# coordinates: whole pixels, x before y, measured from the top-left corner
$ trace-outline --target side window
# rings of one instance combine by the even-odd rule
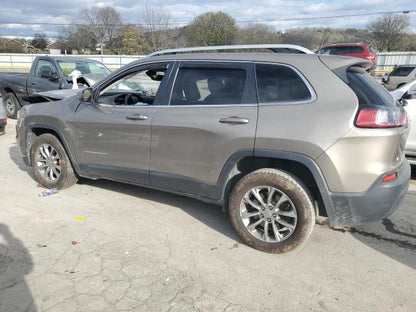
[[[184,67],[179,69],[175,82],[172,94],[171,105],[218,105],[239,104],[241,103],[246,77],[246,70],[241,68],[217,67]]]
[[[38,61],[36,70],[35,75],[37,77],[44,78],[48,78],[52,75],[50,74],[56,74],[56,70],[54,65],[49,61],[41,59],[41,60]]]
[[[266,64],[256,64],[256,70],[257,86],[259,103],[295,102],[308,100],[312,97],[310,92],[304,81],[302,79],[293,69],[287,66]]]
[[[135,72],[123,77],[112,83],[99,92],[98,103],[112,105],[152,105],[158,93],[160,86],[164,78],[169,64],[158,64]]]

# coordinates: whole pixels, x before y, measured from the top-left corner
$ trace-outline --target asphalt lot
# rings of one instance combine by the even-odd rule
[[[273,255],[257,251],[244,245],[234,232],[227,217],[219,207],[202,203],[192,199],[114,182],[82,180],[79,184],[48,197],[38,197],[42,189],[37,186],[30,168],[24,165],[15,140],[14,121],[10,120],[5,135],[0,137],[0,312],[30,311],[235,311],[415,311],[416,303],[416,185],[414,181],[402,205],[396,213],[382,222],[349,229],[334,229],[317,224],[308,244],[303,248],[284,255]]]

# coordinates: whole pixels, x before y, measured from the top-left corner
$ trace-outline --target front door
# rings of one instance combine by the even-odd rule
[[[60,82],[58,78],[58,72],[56,67],[53,63],[48,60],[44,59],[39,59],[36,64],[34,64],[35,68],[31,72],[28,77],[27,84],[27,89],[29,94],[45,91],[55,90],[59,89]]]
[[[150,129],[150,124],[154,114],[156,105],[160,105],[162,90],[169,63],[143,65],[111,80],[95,90],[94,103],[81,103],[74,116],[73,124],[78,163],[85,174],[90,177],[100,177],[139,184],[149,184],[149,151],[151,134]]]
[[[218,180],[222,168],[231,155],[240,151],[250,154],[253,150],[257,118],[257,109],[251,64],[231,62],[193,62],[189,61],[180,63],[178,68],[170,97],[170,105],[160,107],[153,117],[150,159],[151,182],[155,187],[209,197]]]

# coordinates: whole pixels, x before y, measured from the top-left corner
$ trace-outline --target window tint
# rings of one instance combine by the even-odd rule
[[[311,93],[303,80],[294,70],[289,67],[280,65],[260,64],[256,64],[256,72],[259,103],[284,102],[291,102],[307,100],[311,98]]]
[[[112,83],[100,92],[98,102],[102,104],[115,105],[151,105],[155,100],[159,87],[165,76],[165,73],[167,69],[167,64],[161,65],[153,65],[152,67],[144,69],[123,77]]]
[[[244,69],[212,67],[184,67],[179,69],[172,94],[171,105],[216,105],[239,104],[241,103],[246,77],[246,72]]]
[[[342,46],[338,47],[332,47],[324,48],[319,51],[319,54],[326,54],[337,55],[354,54],[361,53],[365,50],[362,47],[358,46]]]
[[[396,67],[390,74],[390,76],[407,76],[416,68],[414,67]]]
[[[54,65],[50,62],[46,60],[42,60],[42,59],[38,61],[36,70],[35,75],[35,76],[43,78],[49,78],[51,74],[56,74],[56,70]]]
[[[375,79],[367,73],[361,69],[356,68],[352,68],[347,72],[348,84],[357,96],[359,101],[359,105],[394,105],[393,99],[384,87],[377,83]]]

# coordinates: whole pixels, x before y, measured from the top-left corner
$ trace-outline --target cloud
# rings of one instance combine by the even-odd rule
[[[59,26],[47,25],[23,25],[19,27],[18,22],[44,22],[62,24],[75,22],[80,10],[93,5],[102,6],[113,6],[120,14],[125,23],[143,23],[142,12],[146,5],[163,7],[171,12],[173,22],[180,22],[189,23],[200,14],[210,11],[222,11],[229,14],[243,26],[248,21],[263,21],[278,20],[269,24],[279,30],[300,27],[364,28],[370,21],[375,19],[378,15],[368,16],[327,19],[308,19],[314,17],[358,14],[382,11],[403,11],[416,9],[416,4],[414,0],[352,0],[348,1],[344,0],[259,0],[255,2],[246,0],[235,1],[225,0],[212,0],[208,2],[202,2],[190,0],[155,0],[151,1],[145,0],[104,0],[92,3],[84,0],[58,1],[41,0],[1,0],[2,11],[0,22],[12,22],[13,26],[2,24],[0,35],[11,35],[22,36],[33,35],[30,31],[35,32],[43,32],[56,37],[58,36]],[[411,13],[411,29],[416,33],[416,13]],[[294,21],[281,21],[294,18],[301,18]]]

